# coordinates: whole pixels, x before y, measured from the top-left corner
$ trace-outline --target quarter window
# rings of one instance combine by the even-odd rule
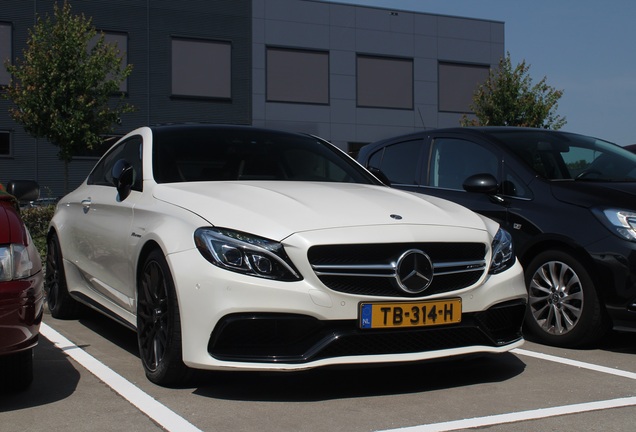
[[[87,182],[89,184],[114,187],[112,176],[112,169],[114,165],[118,160],[123,159],[132,165],[135,173],[135,180],[132,187],[133,190],[141,191],[143,175],[142,170],[142,141],[141,137],[132,137],[112,150],[103,158],[99,162],[89,176]]]
[[[418,184],[418,165],[422,144],[422,140],[410,140],[390,145],[372,155],[370,159],[369,166],[375,168],[379,168],[382,172],[390,181],[392,185],[414,185]]]

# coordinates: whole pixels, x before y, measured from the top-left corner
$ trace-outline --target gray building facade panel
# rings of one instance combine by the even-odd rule
[[[283,37],[289,47],[330,50],[330,127],[321,116],[299,121],[298,116],[301,111],[297,104],[273,103],[262,98],[254,99],[253,113],[262,113],[265,117],[253,117],[261,126],[274,126],[297,130],[300,124],[315,123],[314,130],[331,131],[332,135],[323,136],[345,150],[353,143],[370,142],[399,133],[411,132],[419,128],[458,125],[463,113],[440,113],[438,107],[438,65],[441,60],[480,66],[495,66],[504,54],[503,38],[504,34],[503,23],[491,21],[417,13],[409,11],[347,5],[316,0],[253,0],[254,28],[265,29],[253,41],[256,50],[280,44]],[[413,109],[370,108],[358,106],[357,83],[358,55],[408,59],[413,62]],[[268,79],[260,71],[264,69],[254,57],[253,69],[259,71],[253,78],[254,82]],[[311,11],[311,18],[304,12],[299,12],[299,7]],[[307,36],[308,28],[316,31],[315,35]],[[346,127],[346,122],[352,122],[356,127]],[[325,32],[329,34],[329,43],[324,40]],[[265,109],[256,105],[265,103]]]

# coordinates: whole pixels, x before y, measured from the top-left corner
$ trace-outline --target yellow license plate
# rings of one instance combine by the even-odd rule
[[[360,328],[365,329],[422,327],[426,326],[447,325],[461,322],[462,308],[461,298],[450,299],[399,303],[385,302],[360,303]]]

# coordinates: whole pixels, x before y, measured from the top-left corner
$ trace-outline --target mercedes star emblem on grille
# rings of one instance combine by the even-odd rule
[[[415,294],[420,293],[430,286],[433,278],[433,266],[430,257],[420,250],[412,249],[403,253],[397,261],[396,272],[396,279],[399,286],[402,290],[408,293]]]

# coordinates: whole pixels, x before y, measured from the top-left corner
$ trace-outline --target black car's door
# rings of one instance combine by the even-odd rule
[[[530,199],[531,195],[529,188],[507,165],[505,155],[500,149],[490,143],[471,137],[458,134],[430,134],[427,138],[428,143],[425,167],[422,172],[420,192],[444,198],[460,204],[495,220],[516,237],[520,221],[510,211],[523,201]],[[495,177],[499,186],[496,194],[489,194],[464,191],[463,185],[467,178],[476,174],[489,174]]]

